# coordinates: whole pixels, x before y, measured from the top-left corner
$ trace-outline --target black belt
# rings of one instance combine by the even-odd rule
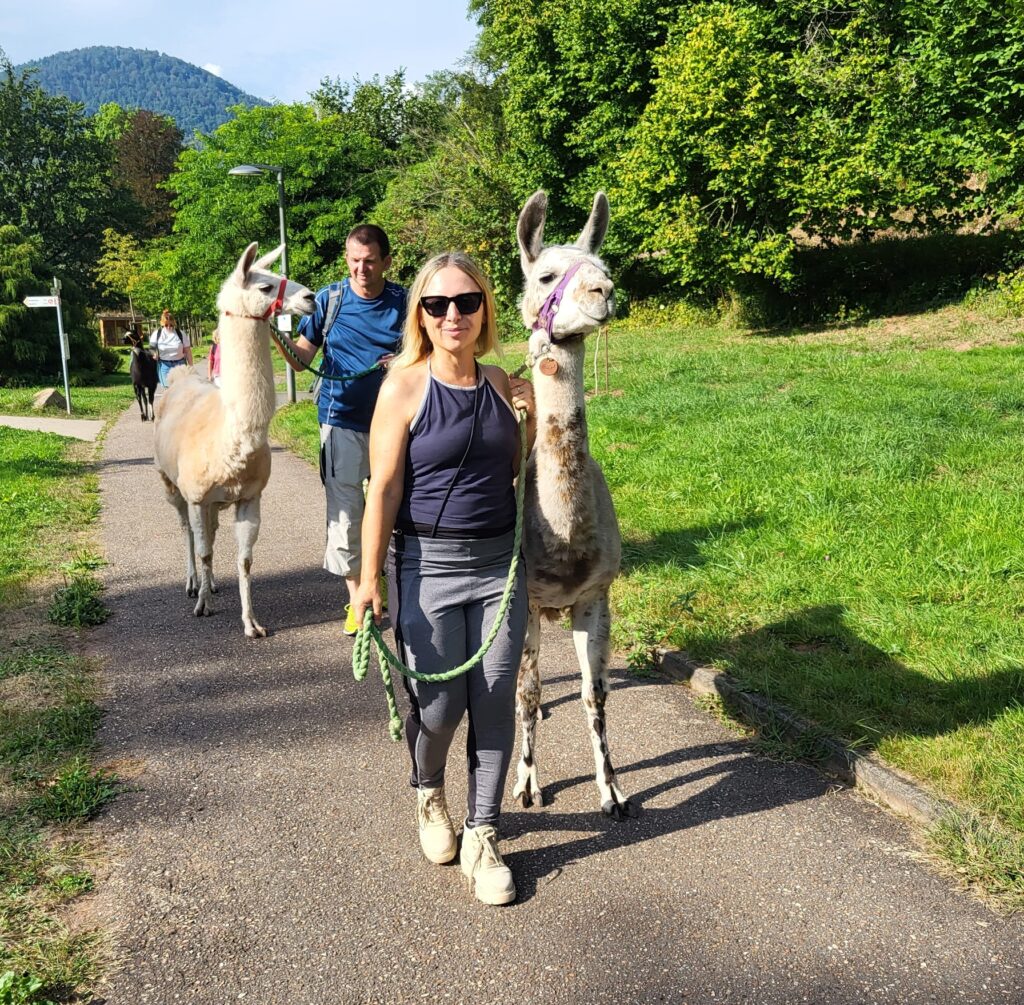
[[[489,539],[503,536],[514,531],[515,526],[514,522],[500,528],[461,528],[439,527],[435,530],[430,524],[411,522],[405,522],[395,527],[394,534],[404,536],[443,539]]]

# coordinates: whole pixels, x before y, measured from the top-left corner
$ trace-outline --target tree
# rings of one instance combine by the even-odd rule
[[[437,74],[424,85],[424,100],[440,111],[429,135],[422,135],[424,157],[394,176],[376,212],[380,223],[392,238],[397,278],[408,283],[426,258],[444,250],[463,250],[480,261],[492,282],[502,315],[502,327],[507,330],[519,330],[515,307],[521,279],[515,247],[515,221],[520,202],[513,169],[506,156],[506,140],[499,91],[479,74]]]
[[[921,233],[964,226],[989,227],[1020,215],[1024,180],[1024,22],[1005,0],[851,0],[839,6],[813,0],[722,0],[682,5],[651,0],[525,0],[514,7],[494,0],[471,0],[482,29],[478,54],[498,76],[514,186],[520,192],[539,185],[552,193],[556,213],[587,204],[595,187],[611,187],[614,220],[604,252],[623,265],[640,252],[665,281],[707,294],[723,291],[753,276],[784,284],[792,277],[796,231],[823,242],[865,239],[881,232]]]
[[[278,198],[273,176],[229,177],[228,170],[237,164],[260,163],[283,166],[286,192],[290,274],[313,287],[337,278],[347,232],[359,222],[364,222],[383,193],[387,178],[379,169],[386,154],[380,141],[345,124],[335,113],[320,114],[307,104],[234,109],[235,117],[204,138],[201,146],[184,151],[168,183],[176,214],[170,245],[162,257],[164,274],[172,291],[170,308],[210,317],[218,288],[247,242],[258,239],[267,250],[278,243]]]
[[[169,233],[173,219],[170,194],[165,186],[182,148],[182,133],[171,118],[144,109],[126,110],[113,102],[102,106],[93,118],[94,131],[108,146],[111,156],[111,186],[119,228],[140,237],[149,237]]]
[[[3,361],[0,383],[39,380],[59,380],[62,372],[60,352],[52,310],[26,308],[22,302],[25,296],[48,293],[50,282],[42,241],[38,236],[24,234],[13,224],[0,225],[0,357]],[[98,372],[101,364],[101,351],[95,336],[85,324],[80,292],[73,282],[65,282],[62,297],[63,318],[69,341],[73,369],[80,375]]]
[[[107,295],[117,294],[119,298],[127,298],[136,311],[149,316],[157,315],[170,298],[170,292],[160,270],[162,255],[166,254],[166,242],[152,241],[144,245],[131,235],[123,235],[109,227],[103,234],[103,251],[97,266],[97,277]]]
[[[81,106],[64,98],[47,95],[34,81],[31,71],[17,72],[0,49],[0,219],[16,226],[25,235],[38,235],[43,259],[62,276],[89,287],[107,208],[107,160],[103,143],[93,132]]]

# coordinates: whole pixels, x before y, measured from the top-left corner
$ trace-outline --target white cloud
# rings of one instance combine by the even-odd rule
[[[201,65],[203,69],[219,77],[222,77],[222,68],[220,65],[211,63],[205,63]]]

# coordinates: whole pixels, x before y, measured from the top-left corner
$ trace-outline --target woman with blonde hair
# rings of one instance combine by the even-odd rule
[[[180,332],[177,328],[175,319],[169,310],[165,309],[161,312],[160,326],[151,333],[149,345],[157,351],[157,371],[161,386],[166,387],[169,373],[172,368],[186,364],[193,365],[191,346],[189,336]]]
[[[362,533],[363,567],[354,608],[359,624],[368,607],[380,621],[382,602],[379,579],[386,557],[390,611],[401,658],[420,673],[435,674],[460,665],[475,653],[492,627],[510,569],[515,523],[514,479],[518,472],[521,443],[515,407],[526,411],[528,440],[533,437],[533,386],[477,359],[497,347],[496,308],[488,279],[467,255],[449,251],[426,262],[410,288],[402,351],[391,363],[376,406],[370,432],[370,478]],[[450,863],[457,851],[456,834],[445,803],[446,756],[458,724],[468,712],[468,808],[459,862],[478,899],[487,904],[507,904],[516,897],[513,879],[499,852],[497,822],[514,740],[514,700],[527,616],[525,576],[521,565],[513,599],[495,642],[483,660],[466,674],[439,685],[404,679],[411,705],[406,724],[421,850],[431,863]]]

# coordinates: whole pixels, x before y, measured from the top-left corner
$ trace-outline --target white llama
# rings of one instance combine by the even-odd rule
[[[541,688],[538,667],[541,613],[554,617],[567,610],[571,613],[574,642],[582,675],[582,698],[587,715],[602,812],[618,819],[636,814],[636,807],[617,787],[605,732],[610,636],[609,587],[620,570],[621,542],[616,516],[604,476],[589,452],[584,397],[585,336],[610,318],[614,309],[614,286],[603,263],[596,256],[609,224],[609,206],[604,193],[598,193],[583,231],[574,245],[542,245],[548,198],[539,191],[528,200],[519,216],[517,232],[525,284],[521,308],[524,322],[532,331],[528,347],[536,399],[537,437],[527,467],[524,542],[530,609],[524,657],[518,680],[517,703],[522,745],[513,794],[524,807],[543,802],[535,759]]]
[[[238,577],[245,636],[266,636],[266,630],[255,620],[251,598],[251,563],[260,524],[260,496],[270,476],[271,454],[266,435],[277,404],[270,350],[271,319],[276,313],[312,314],[315,296],[309,289],[267,270],[283,251],[281,247],[256,261],[257,243],[251,243],[220,290],[217,302],[220,313],[221,389],[183,366],[172,370],[167,389],[156,405],[155,465],[164,482],[168,498],[178,511],[187,547],[186,595],[198,598],[193,612],[197,616],[212,614],[210,596],[216,589],[212,575],[212,555],[220,508],[235,504],[235,523],[238,552]],[[196,555],[201,567],[197,578]]]

